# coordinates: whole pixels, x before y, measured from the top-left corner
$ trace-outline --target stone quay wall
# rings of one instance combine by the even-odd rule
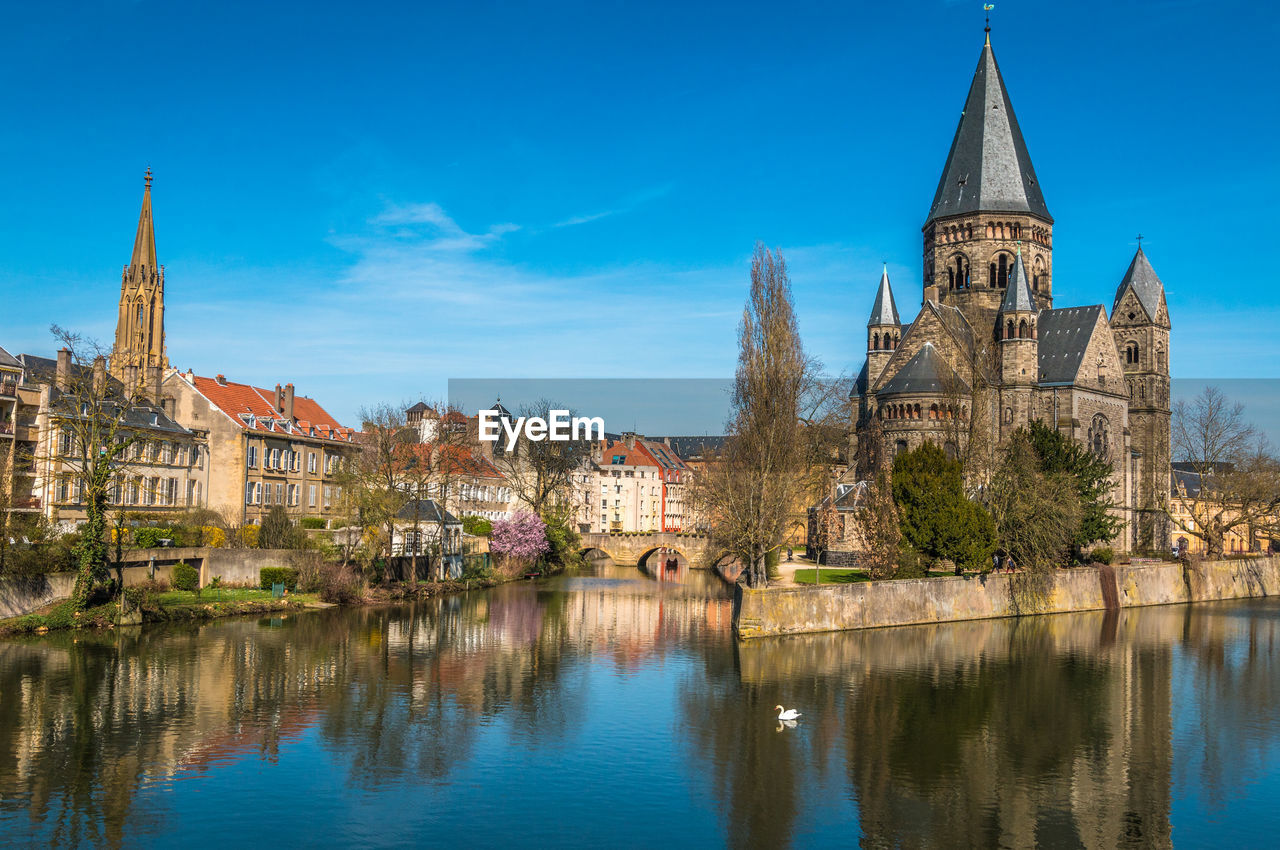
[[[805,587],[735,588],[733,625],[739,638],[861,629],[914,624],[961,621],[1280,595],[1280,557],[1203,562],[1196,565],[1169,563],[1081,567],[1055,571],[1041,581],[1022,573],[884,581]]]
[[[124,552],[122,575],[125,586],[137,585],[152,577],[171,582],[173,565],[182,562],[198,569],[202,588],[214,577],[220,577],[225,585],[259,585],[259,572],[263,567],[291,565],[294,552],[290,550],[203,548],[160,548]],[[74,588],[75,572],[56,572],[32,577],[0,579],[0,619],[25,615],[56,600],[68,598]]]

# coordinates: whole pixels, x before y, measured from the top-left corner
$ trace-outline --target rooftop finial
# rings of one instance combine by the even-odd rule
[[[1142,234],[1138,234],[1136,238],[1138,245],[1138,250],[1141,251],[1142,249],[1142,241],[1144,237]]]
[[[146,185],[147,190],[149,190],[152,180],[153,180],[152,171],[149,164],[145,173],[144,178]]]
[[[984,3],[983,8],[985,13],[985,27],[984,31],[986,35],[986,45],[990,47],[990,11],[994,8],[994,4]]]

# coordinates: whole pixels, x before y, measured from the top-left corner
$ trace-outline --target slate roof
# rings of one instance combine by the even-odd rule
[[[936,218],[977,211],[1008,211],[1029,212],[1051,220],[994,54],[988,41],[983,48],[926,224]]]
[[[652,437],[647,439],[652,442],[659,442],[669,445],[674,454],[687,461],[702,461],[710,454],[716,453],[723,447],[726,436],[703,436],[676,436]]]
[[[861,396],[866,394],[869,384],[869,370],[868,363],[864,360],[863,364],[856,378],[850,394],[850,398]]]
[[[415,504],[417,507],[416,513],[418,521],[424,523],[440,523],[441,509],[435,501],[430,499],[409,500],[397,513],[396,518],[412,522],[415,517]],[[460,521],[448,511],[443,511],[444,521],[447,525],[459,525]]]
[[[512,419],[513,417],[510,411],[503,406],[499,399],[489,410],[497,412],[500,419]]]
[[[925,342],[921,349],[877,392],[878,398],[901,394],[938,394],[952,392],[967,392],[969,387],[937,351],[931,342]]]
[[[899,315],[893,297],[886,266],[883,271],[879,286],[868,323],[868,327],[879,325],[891,325],[896,326],[900,324]]]
[[[1000,313],[1013,312],[1036,312],[1037,308],[1034,296],[1029,285],[1020,249],[1016,256],[1014,265],[1011,275],[1011,283],[1007,288],[999,310]]]
[[[1039,383],[1044,385],[1073,383],[1081,367],[1084,355],[1099,317],[1103,314],[1102,304],[1040,311],[1038,321],[1038,361]]]
[[[2,347],[0,347],[0,365],[7,368],[18,369],[22,368],[21,362],[11,355]]]
[[[1164,290],[1163,284],[1150,264],[1143,250],[1139,247],[1117,290],[1112,310],[1113,314],[1126,290],[1132,287],[1150,319],[1154,320],[1158,313]]]

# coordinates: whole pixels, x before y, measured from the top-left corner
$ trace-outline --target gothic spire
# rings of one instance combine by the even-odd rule
[[[878,290],[868,323],[868,327],[880,325],[890,325],[897,326],[901,324],[888,277],[886,264],[883,270]]]
[[[152,206],[150,193],[152,176],[149,166],[144,178],[145,182],[144,195],[130,266],[135,267],[144,265],[153,270],[157,269],[154,227],[152,217]]]
[[[1037,312],[1037,307],[1034,296],[1029,286],[1021,252],[1019,247],[1010,277],[1010,281],[998,312],[1002,314],[1010,312]]]
[[[990,43],[984,45],[927,221],[946,216],[978,211],[1005,211],[1028,212],[1052,221],[1037,181],[1031,161]]]
[[[1118,308],[1121,300],[1127,290],[1132,289],[1150,320],[1156,321],[1161,303],[1164,299],[1164,287],[1140,245],[1117,290],[1112,312],[1113,317]]]

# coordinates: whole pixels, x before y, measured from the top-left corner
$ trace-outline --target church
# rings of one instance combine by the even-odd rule
[[[881,460],[930,440],[965,460],[971,476],[980,480],[1004,438],[1035,419],[1084,444],[1114,466],[1114,497],[1125,528],[1112,544],[1122,551],[1142,551],[1165,545],[1169,538],[1162,506],[1169,491],[1171,453],[1169,351],[1171,326],[1163,285],[1140,246],[1118,282],[1109,315],[1105,305],[1056,306],[1054,300],[1052,219],[991,45],[989,29],[923,231],[923,297],[918,315],[903,321],[886,270],[879,281],[867,327],[866,360],[852,391],[859,478]]]

